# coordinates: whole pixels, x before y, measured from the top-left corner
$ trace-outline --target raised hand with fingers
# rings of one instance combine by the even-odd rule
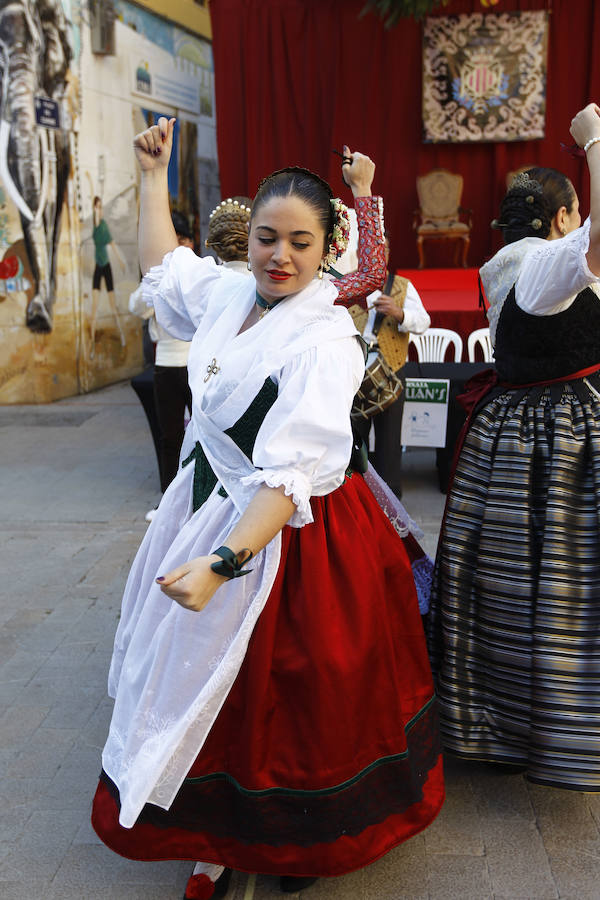
[[[172,118],[168,120],[164,117],[160,117],[157,123],[135,136],[133,144],[136,157],[143,171],[150,171],[155,169],[164,168],[168,166],[172,149],[174,128],[176,119]]]
[[[600,138],[600,107],[595,103],[590,103],[575,116],[572,120],[570,132],[576,142],[580,147],[584,148],[589,141],[595,138]]]
[[[375,171],[375,163],[367,156],[357,151],[351,151],[346,144],[343,148],[344,157],[351,159],[351,162],[344,162],[342,165],[343,176],[346,183],[352,190],[354,197],[360,197],[371,196],[371,188]]]

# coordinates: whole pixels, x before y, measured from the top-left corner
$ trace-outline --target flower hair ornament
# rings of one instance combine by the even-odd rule
[[[333,227],[329,245],[329,250],[323,261],[323,265],[327,268],[332,266],[348,247],[350,235],[350,223],[348,209],[341,199],[334,198],[330,200],[333,212]]]

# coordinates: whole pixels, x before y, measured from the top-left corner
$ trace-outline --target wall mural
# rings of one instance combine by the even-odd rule
[[[39,0],[35,3],[26,0],[16,3],[3,1],[0,6],[0,40],[2,77],[0,131],[0,176],[6,193],[19,212],[28,266],[33,279],[34,291],[27,307],[26,320],[31,331],[48,332],[52,327],[52,310],[55,300],[57,255],[63,206],[70,165],[69,141],[63,109],[67,91],[67,75],[72,56],[69,28],[60,0]],[[5,259],[5,271],[18,273],[22,266],[18,255]]]
[[[128,313],[128,298],[139,282],[136,240],[139,176],[131,148],[133,136],[161,115],[178,116],[177,146],[168,180],[172,206],[187,215],[198,245],[209,214],[219,197],[214,108],[212,53],[211,44],[124,0],[116,0],[115,56],[92,53],[87,7],[75,0],[0,0],[0,68],[1,86],[0,145],[0,403],[43,402],[89,390],[132,376],[142,365],[141,322]]]

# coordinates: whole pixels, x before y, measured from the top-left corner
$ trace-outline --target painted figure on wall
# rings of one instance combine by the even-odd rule
[[[92,284],[92,305],[90,325],[90,338],[91,342],[90,357],[94,356],[95,337],[98,306],[101,284],[104,280],[110,306],[120,335],[121,345],[125,346],[125,337],[120,318],[114,291],[114,281],[108,248],[111,247],[125,272],[126,263],[118,246],[114,241],[108,226],[103,217],[102,200],[98,195],[93,198],[93,224],[92,239],[94,243],[95,259],[95,265]]]
[[[6,192],[19,211],[26,251],[36,290],[27,307],[26,323],[33,332],[49,332],[52,328],[52,311],[55,299],[57,254],[62,211],[70,168],[69,133],[56,122],[40,127],[36,117],[36,103],[45,98],[60,104],[67,88],[67,74],[72,56],[67,20],[59,0],[0,0],[0,177]]]

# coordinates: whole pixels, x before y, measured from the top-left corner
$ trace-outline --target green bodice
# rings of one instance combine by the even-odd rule
[[[278,387],[271,378],[267,378],[263,386],[246,411],[235,424],[225,431],[225,432],[251,461],[255,442],[258,432],[267,413],[277,398]],[[190,455],[182,462],[183,467],[194,461],[193,493],[193,512],[197,511],[209,497],[217,483],[217,478],[211,467],[200,442],[196,442],[194,449]],[[225,498],[227,493],[221,485],[218,493]]]

